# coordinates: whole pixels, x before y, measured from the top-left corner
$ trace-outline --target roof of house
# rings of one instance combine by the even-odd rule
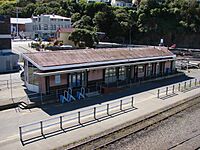
[[[48,17],[52,19],[66,19],[71,20],[71,18],[64,17],[59,15],[49,14],[41,14],[40,16],[44,16]],[[39,16],[32,16],[32,18],[38,18]]]
[[[70,33],[74,31],[76,29],[74,28],[60,28],[56,31],[62,33]]]
[[[60,69],[64,69],[72,67],[82,66],[99,65],[111,63],[120,63],[150,58],[155,59],[167,57],[171,58],[175,55],[166,48],[145,47],[147,48],[115,48],[103,49],[99,49],[67,50],[59,51],[47,52],[43,52],[29,53],[23,54],[23,57],[35,65],[35,66],[41,70],[49,70]]]
[[[11,24],[22,24],[31,23],[32,21],[32,19],[30,18],[10,18]]]

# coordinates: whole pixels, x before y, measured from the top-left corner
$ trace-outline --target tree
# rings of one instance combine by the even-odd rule
[[[31,17],[34,12],[35,8],[36,10],[36,5],[33,3],[28,4],[25,8],[24,6],[24,9],[22,9],[20,15],[19,13],[20,17],[27,18]]]
[[[71,19],[72,23],[73,23],[81,19],[81,14],[79,13],[74,13],[71,17]]]
[[[69,39],[73,41],[77,47],[77,44],[80,48],[81,44],[82,44],[87,47],[94,47],[94,44],[95,42],[98,43],[98,39],[96,33],[85,29],[76,29],[75,31],[70,34]]]
[[[99,31],[107,33],[108,36],[111,36],[110,29],[111,31],[111,27],[112,25],[115,20],[115,16],[114,16],[113,12],[99,12],[95,14],[93,21],[98,32]]]
[[[3,3],[4,4],[0,5],[0,14],[3,15],[7,15],[12,17],[16,17],[16,12],[15,14],[16,10],[15,4],[16,5],[15,3],[5,3],[7,2]]]
[[[85,29],[89,30],[93,30],[93,29],[92,25],[93,27],[92,20],[89,16],[85,15],[81,17],[81,19],[75,22],[74,22],[72,26],[75,28]]]

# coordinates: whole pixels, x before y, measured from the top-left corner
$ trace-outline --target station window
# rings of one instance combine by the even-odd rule
[[[139,65],[138,68],[138,73],[143,73],[144,71],[144,65]]]
[[[85,73],[83,72],[79,72],[81,73],[75,73],[69,74],[69,87],[80,87],[85,85],[85,81],[84,83],[85,79]]]
[[[126,78],[126,69],[123,65],[123,67],[120,67],[119,70],[119,80],[125,80]]]
[[[39,85],[38,78],[34,73],[38,71],[38,69],[33,65],[31,64],[33,63],[28,62],[28,83],[31,84],[35,85]]]
[[[117,80],[116,73],[116,68],[107,68],[105,71],[105,82],[107,83],[111,83],[116,81]]]

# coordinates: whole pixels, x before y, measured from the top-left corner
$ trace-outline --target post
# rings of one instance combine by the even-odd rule
[[[41,94],[40,92],[40,96],[41,104],[43,104],[42,92]]]
[[[22,142],[23,142],[22,135],[22,127],[19,127],[20,140]]]
[[[44,122],[40,121],[41,133],[42,136],[44,136],[43,127],[43,123]]]
[[[96,107],[94,107],[94,119],[97,120],[96,115]]]
[[[173,85],[172,89],[173,95],[175,92],[175,85]]]
[[[107,115],[109,115],[109,104],[107,104]]]
[[[195,79],[195,88],[197,85],[197,79]]]
[[[166,95],[168,95],[168,87],[166,87]]]
[[[178,91],[180,91],[181,85],[179,82]]]
[[[191,87],[192,79],[191,81],[190,79],[190,89]]]
[[[160,89],[158,89],[157,98],[161,97],[160,96]]]
[[[120,109],[122,112],[122,100],[120,100]]]
[[[186,82],[184,82],[184,89],[186,89]]]
[[[62,120],[62,116],[60,116],[60,127],[62,131],[63,129]]]
[[[132,95],[131,106],[134,107],[133,105],[134,101],[134,97]]]
[[[78,123],[81,124],[80,117],[80,110],[78,113]]]

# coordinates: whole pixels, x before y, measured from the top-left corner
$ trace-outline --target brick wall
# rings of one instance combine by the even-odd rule
[[[99,80],[103,79],[103,69],[98,69],[100,70],[90,70],[88,73],[88,81]]]

